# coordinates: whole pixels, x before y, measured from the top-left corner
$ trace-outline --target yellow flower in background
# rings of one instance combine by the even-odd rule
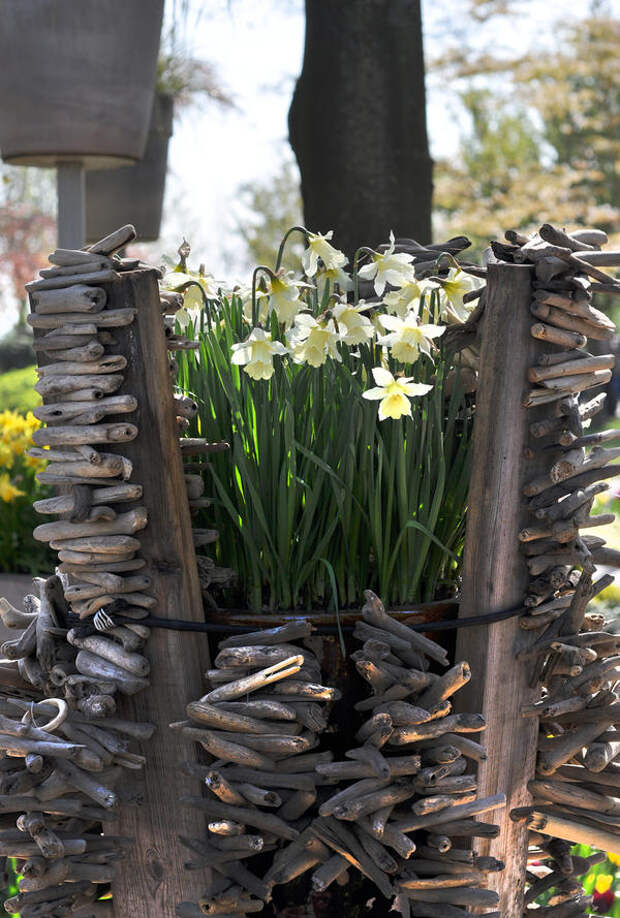
[[[403,416],[411,416],[411,407],[410,398],[422,396],[432,389],[431,385],[411,382],[412,377],[404,377],[396,379],[391,373],[382,367],[372,369],[374,379],[377,386],[363,393],[363,397],[369,400],[380,400],[378,415],[380,421],[390,418],[397,419]]]
[[[620,855],[613,853],[608,852],[607,857],[610,862],[616,866],[620,866]]]
[[[342,358],[336,347],[340,339],[333,318],[325,322],[320,322],[312,316],[302,312],[296,318],[294,327],[290,331],[287,339],[294,361],[299,364],[307,362],[311,366],[317,368],[323,365],[328,356],[340,362]]]
[[[281,342],[271,340],[271,335],[260,328],[255,328],[250,334],[246,341],[237,343],[232,346],[232,353],[231,363],[244,366],[244,370],[253,380],[270,379],[274,372],[273,359],[274,355],[282,356],[288,352]]]
[[[23,496],[25,492],[22,491],[12,484],[7,473],[0,476],[0,500],[6,503],[12,502],[16,497]]]
[[[614,877],[608,874],[604,874],[600,873],[596,878],[595,885],[595,889],[597,893],[602,894],[607,892],[611,887],[613,883]]]
[[[12,467],[14,459],[14,453],[10,446],[7,443],[0,441],[0,467],[4,467],[9,469]]]
[[[310,278],[317,273],[319,258],[327,272],[340,269],[347,264],[348,260],[345,254],[331,245],[330,241],[333,236],[333,229],[325,234],[307,233],[307,247],[304,251],[301,259],[305,274]]]

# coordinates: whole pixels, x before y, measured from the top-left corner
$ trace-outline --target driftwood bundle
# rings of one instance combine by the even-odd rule
[[[548,471],[527,483],[524,489],[531,520],[518,535],[531,578],[520,623],[524,630],[541,632],[535,643],[517,654],[532,670],[532,684],[541,686],[540,700],[522,710],[523,717],[539,717],[540,727],[536,777],[528,785],[534,805],[512,812],[512,817],[528,819],[537,860],[552,859],[548,870],[528,875],[527,906],[542,892],[553,887],[554,895],[544,913],[559,916],[585,914],[591,903],[576,880],[599,855],[587,860],[570,856],[570,843],[582,843],[620,853],[620,733],[616,733],[619,707],[616,687],[620,668],[620,638],[606,629],[603,615],[587,613],[588,602],[613,581],[611,573],[596,577],[597,566],[620,567],[620,553],[606,546],[605,540],[585,531],[613,522],[613,514],[592,514],[595,497],[609,488],[607,481],[619,472],[614,462],[620,451],[612,446],[619,438],[616,431],[588,435],[588,422],[603,407],[604,394],[591,395],[590,391],[609,382],[614,364],[613,354],[592,355],[586,349],[588,338],[607,342],[615,332],[614,324],[591,303],[596,291],[620,295],[620,284],[598,266],[620,265],[620,253],[599,250],[608,238],[599,230],[581,230],[568,234],[546,223],[530,240],[513,231],[505,234],[510,244],[493,243],[494,254],[501,260],[534,265],[532,336],[551,345],[528,372],[529,389],[524,398],[526,408],[549,407],[530,424],[530,454],[543,449],[549,456]],[[582,402],[579,393],[588,392]]]
[[[149,662],[142,652],[150,630],[138,623],[155,604],[144,560],[139,557],[140,536],[149,521],[146,508],[139,505],[143,487],[132,481],[132,463],[120,454],[105,452],[106,444],[121,444],[139,436],[137,425],[120,419],[133,414],[138,406],[133,394],[115,394],[123,386],[126,357],[113,353],[114,339],[109,330],[133,323],[135,308],[107,309],[107,291],[99,285],[117,279],[120,272],[136,266],[114,255],[136,236],[133,228],[127,225],[84,251],[57,250],[49,257],[53,267],[42,271],[42,278],[27,285],[33,312],[27,320],[38,333],[34,344],[39,357],[39,381],[35,387],[45,403],[34,412],[47,425],[35,433],[31,455],[49,460],[38,480],[62,488],[60,495],[36,502],[38,512],[61,518],[37,526],[33,535],[59,552],[58,578],[64,599],[46,625],[64,640],[55,642],[55,657],[44,672],[43,694],[63,694],[72,707],[99,717],[115,713],[115,693],[132,694],[148,686]],[[117,627],[110,613],[121,611],[127,623]],[[97,628],[76,626],[76,618],[94,622]],[[22,665],[25,680],[32,681],[31,667]]]
[[[320,665],[314,653],[299,643],[311,635],[311,624],[298,620],[276,628],[228,638],[220,642],[214,668],[206,673],[211,689],[199,700],[187,705],[187,720],[170,725],[184,739],[197,741],[215,760],[211,766],[185,765],[191,774],[200,777],[208,792],[205,797],[185,797],[181,801],[206,812],[208,829],[205,838],[180,840],[195,856],[187,867],[213,867],[215,879],[199,904],[183,903],[178,906],[178,915],[207,914],[245,914],[261,910],[264,903],[270,901],[273,885],[287,882],[330,856],[327,848],[306,830],[317,798],[315,764],[331,760],[331,753],[316,752],[320,734],[328,724],[325,703],[339,699],[339,691],[322,684]],[[262,879],[244,864],[251,858],[269,852],[276,852],[271,869]]]
[[[430,663],[446,668],[449,664],[444,648],[388,615],[377,597],[367,590],[366,603],[354,634],[364,645],[352,655],[359,673],[371,685],[372,695],[355,706],[368,717],[355,735],[360,745],[344,754],[347,760],[316,766],[320,775],[347,782],[323,802],[310,831],[332,851],[330,861],[314,870],[313,888],[321,892],[352,864],[374,883],[386,899],[395,896],[394,908],[407,916],[412,908],[415,915],[465,914],[464,906],[492,907],[497,901],[497,893],[484,888],[486,873],[502,869],[503,863],[493,858],[476,857],[465,843],[460,849],[453,842],[481,835],[495,835],[499,828],[472,818],[505,805],[505,796],[476,800],[476,776],[468,772],[468,764],[485,757],[484,748],[470,736],[484,730],[484,720],[479,714],[451,714],[451,697],[471,678],[467,663],[459,663],[438,675],[430,671]]]
[[[41,703],[0,695],[0,854],[18,859],[19,893],[5,902],[6,912],[30,916],[61,916],[88,906],[88,915],[107,916],[109,905],[94,901],[112,880],[117,863],[132,840],[110,834],[109,827],[119,804],[138,804],[140,799],[123,792],[123,770],[141,768],[144,758],[131,752],[129,746],[133,739],[147,739],[153,732],[153,725],[121,721],[115,718],[93,719],[71,709],[63,698],[51,698]]]

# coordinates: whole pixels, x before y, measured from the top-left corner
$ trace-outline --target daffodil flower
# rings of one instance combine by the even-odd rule
[[[410,312],[403,319],[392,315],[379,315],[379,321],[384,328],[388,329],[391,333],[378,339],[379,344],[389,347],[393,358],[409,365],[417,360],[420,352],[432,358],[433,339],[441,336],[445,331],[445,326],[441,326],[429,324],[418,324],[418,318],[416,312]]]
[[[320,269],[315,278],[319,297],[319,301],[323,299],[327,285],[329,284],[330,291],[333,292],[337,286],[339,291],[343,293],[350,292],[353,288],[353,284],[350,276],[340,267],[329,269]]]
[[[333,319],[320,322],[311,315],[301,312],[296,318],[295,323],[287,338],[293,359],[297,364],[306,363],[315,368],[323,366],[328,356],[340,362],[342,358],[337,348],[340,338]]]
[[[304,305],[300,298],[300,290],[311,286],[293,278],[291,272],[287,275],[282,271],[268,279],[268,310],[276,313],[279,322],[288,328],[292,325],[297,315]]]
[[[313,277],[317,272],[319,258],[325,269],[329,271],[341,268],[348,262],[346,255],[341,251],[332,246],[330,242],[333,236],[333,230],[325,234],[307,233],[307,246],[302,255],[302,265],[306,276]]]
[[[345,344],[354,345],[367,343],[375,336],[375,329],[371,321],[363,312],[371,307],[361,299],[356,307],[346,303],[340,303],[333,307],[331,311],[340,332],[341,339]]]
[[[437,289],[437,286],[428,280],[413,280],[404,284],[398,289],[386,293],[383,298],[383,303],[389,312],[403,318],[410,312],[419,313],[420,303],[422,295],[433,289]]]
[[[450,268],[447,278],[432,278],[435,282],[439,284],[444,295],[442,298],[441,315],[445,320],[454,324],[461,324],[465,322],[476,304],[467,304],[463,302],[463,298],[466,293],[478,288],[479,284],[476,279],[457,268]]]
[[[377,295],[382,297],[387,283],[398,288],[415,280],[414,268],[412,264],[413,256],[406,253],[395,253],[395,240],[393,232],[390,232],[390,244],[384,253],[373,252],[372,261],[361,268],[358,273],[360,278],[367,280],[374,280],[374,288]]]
[[[206,273],[189,273],[174,270],[164,276],[162,283],[162,288],[175,292],[183,292],[183,307],[176,312],[175,317],[182,328],[186,328],[191,318],[196,316],[202,309],[204,304],[204,299],[198,287],[200,287],[208,299],[216,299],[220,291],[225,287],[224,283],[216,280],[213,275]],[[186,290],[182,290],[186,284],[192,284]]]
[[[282,356],[287,353],[286,347],[279,341],[272,341],[270,333],[266,332],[261,328],[255,328],[245,341],[232,345],[232,364],[244,366],[244,370],[253,380],[270,379],[274,372],[273,359],[274,355]]]
[[[12,484],[7,473],[0,476],[0,500],[6,503],[12,502],[16,497],[23,496],[25,492],[22,491]]]
[[[403,416],[411,416],[411,407],[410,398],[422,396],[432,389],[431,385],[411,382],[412,377],[395,378],[388,370],[380,367],[372,369],[373,376],[377,386],[363,393],[363,397],[369,400],[380,400],[378,415],[380,421],[390,418],[397,419]]]

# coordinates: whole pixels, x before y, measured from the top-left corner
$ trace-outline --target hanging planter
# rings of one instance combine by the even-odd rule
[[[4,160],[14,164],[48,166],[79,160],[90,168],[101,168],[139,159],[144,152],[151,109],[164,0],[137,0],[129,5],[122,0],[86,0],[77,4],[71,0],[21,0],[5,7],[0,35],[0,149]]]
[[[93,170],[86,173],[86,229],[87,241],[91,242],[109,233],[117,226],[131,223],[135,226],[138,239],[142,241],[154,241],[159,237],[167,168],[168,142],[172,133],[174,100],[170,95],[158,93],[154,100],[147,143],[143,158],[134,165],[112,170]]]

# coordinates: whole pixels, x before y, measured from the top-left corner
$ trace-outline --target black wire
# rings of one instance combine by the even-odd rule
[[[139,624],[149,627],[162,628],[169,630],[210,633],[230,633],[241,634],[260,630],[253,626],[238,625],[231,623],[199,622],[150,616],[138,620],[124,617],[121,612],[114,614],[114,625]],[[527,609],[521,606],[515,608],[459,619],[453,619],[427,622],[406,626],[417,632],[427,632],[453,630],[463,628],[488,625],[526,613]],[[87,622],[76,618],[75,625],[71,620],[75,616],[69,615],[70,627],[74,628],[79,636],[84,636],[99,633],[91,621]],[[315,634],[335,635],[339,633],[338,626],[319,625],[314,628]],[[340,625],[342,632],[353,632],[355,625]],[[300,620],[305,616],[299,615]]]

